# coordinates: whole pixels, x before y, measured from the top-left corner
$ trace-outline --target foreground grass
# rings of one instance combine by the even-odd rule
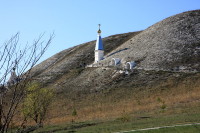
[[[199,133],[200,131],[200,126],[198,125],[192,125],[190,126],[175,127],[166,128],[156,129],[155,129],[144,131],[136,131],[130,132],[132,131],[128,132],[125,133]]]
[[[49,125],[44,127],[44,128],[34,131],[34,133],[46,133],[50,132],[63,133],[109,133],[114,132],[127,131],[136,129],[151,128],[151,127],[166,126],[181,124],[190,123],[195,123],[200,122],[200,114],[178,114],[174,115],[169,115],[161,116],[163,115],[151,117],[138,117],[128,116],[123,116],[115,120],[109,121],[93,121],[85,122],[73,123],[69,123],[57,125]],[[161,133],[170,132],[175,133],[179,132],[184,133],[190,132],[191,133],[200,132],[200,127],[199,125],[197,126],[186,126],[182,127],[166,128],[154,130],[144,131],[138,131],[138,133]]]
[[[86,92],[75,95],[76,93],[70,97],[70,93],[63,93],[50,109],[51,111],[48,115],[48,120],[45,127],[34,131],[34,133],[48,133],[52,132],[61,133],[108,133],[148,128],[163,126],[167,126],[190,123],[200,123],[200,89],[199,85],[200,81],[200,74],[195,74],[191,76],[187,74],[177,73],[175,74],[179,74],[178,78],[173,76],[171,72],[169,75],[165,71],[164,75],[157,73],[154,76],[148,71],[152,82],[156,75],[161,75],[161,78],[155,78],[160,80],[150,83],[145,86],[142,82],[135,81],[136,75],[134,77],[126,79],[126,85],[122,84],[118,89],[115,85],[112,89],[106,89],[101,92],[95,93],[86,93]],[[196,132],[192,127],[181,127],[180,131]],[[160,129],[150,132],[170,132],[171,128],[169,129]],[[139,81],[146,81],[146,75],[138,78]],[[74,107],[77,111],[77,115],[75,118],[72,114]],[[76,123],[71,123],[72,119],[76,121]],[[179,126],[176,131],[179,132]],[[72,100],[66,98],[68,98],[74,99]]]

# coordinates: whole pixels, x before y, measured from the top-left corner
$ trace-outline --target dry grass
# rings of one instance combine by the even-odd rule
[[[133,94],[132,96],[134,97],[127,99],[122,99],[116,102],[112,102],[108,101],[106,102],[99,99],[93,99],[93,101],[88,101],[83,99],[80,103],[76,105],[77,110],[78,114],[76,118],[74,118],[71,114],[72,108],[72,104],[60,107],[57,106],[57,107],[51,110],[50,116],[51,116],[48,123],[60,123],[73,120],[77,121],[98,120],[106,120],[113,119],[117,118],[121,116],[125,113],[135,116],[135,117],[140,116],[147,114],[150,115],[155,114],[164,110],[166,114],[173,113],[179,113],[184,111],[184,108],[191,107],[191,106],[194,108],[200,104],[200,87],[194,84],[193,83],[192,88],[188,89],[188,85],[184,84],[179,84],[178,86],[170,88],[166,88],[169,89],[162,92],[152,94],[148,94],[147,93],[148,97],[141,99],[139,97],[135,98]],[[162,110],[161,106],[165,103],[166,107],[167,108],[163,109]],[[158,101],[158,98],[161,99],[162,103]],[[195,83],[198,84],[199,82]],[[181,109],[182,111],[179,110]]]
[[[180,80],[173,77],[154,85],[154,86],[135,89],[125,88],[119,88],[108,93],[95,93],[87,94],[84,96],[73,100],[74,96],[68,97],[66,95],[60,94],[56,97],[54,102],[51,106],[45,124],[59,124],[59,123],[76,121],[77,122],[81,121],[100,120],[111,120],[119,118],[127,114],[133,117],[138,117],[147,116],[152,117],[158,115],[166,115],[184,113],[196,112],[200,112],[198,107],[200,104],[200,85],[199,87],[200,79],[200,74],[186,77]],[[74,107],[77,111],[77,116],[73,116],[72,113]]]

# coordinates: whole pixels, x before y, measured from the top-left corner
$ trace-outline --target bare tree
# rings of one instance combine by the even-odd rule
[[[36,64],[45,52],[46,51],[54,36],[52,33],[46,42],[42,40],[43,35],[40,35],[38,39],[34,41],[32,45],[30,46],[26,45],[25,47],[20,46],[19,43],[19,33],[17,33],[6,42],[2,45],[0,47],[0,101],[0,132],[2,133],[7,132],[11,122],[16,112],[16,110],[18,106],[23,99],[26,94],[26,85],[30,82],[32,78],[30,74],[32,69]],[[8,77],[12,71],[14,75],[15,73],[14,78],[13,78],[8,81]]]

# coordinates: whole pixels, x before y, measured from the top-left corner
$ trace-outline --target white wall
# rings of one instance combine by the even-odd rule
[[[104,56],[104,51],[100,50],[95,50],[95,62],[97,62],[101,60],[103,60]]]

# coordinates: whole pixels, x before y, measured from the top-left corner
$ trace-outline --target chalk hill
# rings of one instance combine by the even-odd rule
[[[139,69],[135,69],[130,75],[126,75],[120,72],[120,69],[115,67],[109,67],[85,68],[85,66],[93,63],[94,59],[94,53],[95,41],[88,42],[62,51],[46,60],[34,68],[32,72],[35,78],[49,86],[56,88],[58,94],[50,116],[54,122],[59,122],[58,118],[62,121],[66,121],[70,119],[70,112],[75,105],[79,112],[79,119],[82,120],[100,118],[117,117],[126,109],[128,113],[131,112],[136,112],[155,111],[161,103],[165,104],[171,112],[175,111],[176,112],[174,108],[182,108],[182,105],[196,106],[195,104],[200,97],[197,95],[200,91],[200,20],[200,10],[198,10],[185,12],[168,18],[162,21],[157,23],[142,31],[122,34],[110,36],[103,39],[106,57],[101,63],[108,63],[114,58],[120,58],[123,65],[128,61],[136,61]],[[62,108],[62,112],[58,111]],[[157,101],[157,98],[162,99]],[[191,105],[190,102],[194,103]]]
[[[162,21],[157,23],[150,27],[145,30],[138,35],[133,37],[113,51],[117,51],[121,49],[127,48],[127,50],[122,51],[112,55],[106,60],[111,60],[111,58],[121,58],[122,62],[131,61],[139,61],[138,66],[144,69],[159,70],[171,70],[177,67],[186,70],[200,71],[200,11],[199,10],[195,11],[192,11],[179,14],[168,18]]]
[[[137,66],[145,70],[173,70],[178,69],[188,71],[200,71],[200,10],[196,10],[182,13],[168,18],[162,21],[157,23],[143,31],[123,34],[111,36],[103,39],[105,47],[105,54],[110,56],[106,58],[103,62],[110,62],[114,58],[118,58],[122,59],[122,63],[126,63],[128,61],[134,61],[138,62]],[[64,50],[36,66],[33,72],[39,78],[46,82],[51,83],[51,84],[55,82],[71,71],[72,69],[79,68],[86,65],[93,63],[94,59],[94,52],[95,40],[90,42],[86,43]]]
[[[57,79],[61,78],[63,75],[67,73],[73,69],[81,68],[86,65],[93,63],[94,59],[94,55],[95,41],[90,41],[92,42],[85,43],[62,51],[51,57],[35,67],[33,70],[33,74],[38,78],[40,79],[40,78],[44,80],[52,83],[53,82]],[[107,53],[119,46],[123,44],[123,43],[139,33],[141,32],[133,32],[131,33],[121,34],[108,37],[104,38],[103,40],[105,49],[105,53]]]

